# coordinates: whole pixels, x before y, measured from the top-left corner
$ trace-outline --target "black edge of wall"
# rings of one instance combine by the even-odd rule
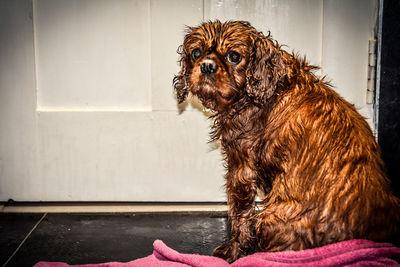
[[[378,141],[381,148],[382,156],[385,163],[387,174],[392,183],[393,192],[400,197],[400,18],[400,0],[382,0],[383,4],[382,29],[381,50],[380,81],[379,104],[378,137]]]

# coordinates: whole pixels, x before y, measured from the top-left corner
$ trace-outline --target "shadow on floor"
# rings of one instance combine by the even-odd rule
[[[7,266],[31,266],[40,261],[50,261],[65,262],[69,264],[81,264],[98,263],[114,261],[125,262],[150,255],[152,251],[152,244],[156,239],[160,239],[168,246],[182,253],[196,253],[210,256],[215,247],[228,239],[227,217],[220,214],[196,213],[140,214],[12,214],[0,214],[0,261],[2,265],[7,262]]]

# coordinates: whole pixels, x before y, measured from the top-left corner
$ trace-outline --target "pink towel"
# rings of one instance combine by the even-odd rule
[[[226,266],[243,267],[276,266],[380,266],[400,266],[398,262],[400,259],[400,248],[387,243],[377,243],[366,240],[355,240],[345,241],[318,248],[299,251],[267,252],[262,252],[247,256],[240,259],[230,265],[225,261],[219,258],[195,254],[181,254],[165,245],[162,241],[156,240],[153,245],[155,250],[150,256],[125,263],[112,262],[99,264],[77,265],[75,266],[88,267],[143,267],[147,266],[156,267],[188,267],[186,266],[201,267],[211,266],[220,267]],[[47,262],[39,262],[34,267],[67,267],[71,265],[65,263]]]

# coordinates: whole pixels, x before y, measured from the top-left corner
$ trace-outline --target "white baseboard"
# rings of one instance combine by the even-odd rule
[[[154,204],[131,204],[133,205],[125,204],[109,204],[105,205],[99,204],[92,204],[88,205],[84,204],[74,204],[72,205],[64,204],[56,205],[58,204],[45,205],[47,204],[39,205],[41,204],[33,205],[0,205],[0,212],[3,213],[129,213],[174,212],[227,212],[227,205],[221,204],[200,204],[187,204],[183,205],[177,204],[164,204],[160,205]]]

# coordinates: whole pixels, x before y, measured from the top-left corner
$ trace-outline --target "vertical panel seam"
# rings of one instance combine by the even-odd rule
[[[376,140],[378,140],[379,132],[379,114],[380,102],[379,104],[380,98],[380,89],[381,67],[381,57],[382,39],[382,35],[383,13],[383,8],[384,0],[379,0],[378,15],[377,24],[378,22],[378,30],[377,37],[378,45],[376,53],[377,54],[376,65],[375,98],[375,111],[374,109],[375,117],[375,136]]]
[[[35,19],[36,11],[36,7],[37,5],[36,0],[31,0],[32,6],[32,32],[33,44],[33,48],[34,56],[33,54],[34,68],[34,76],[35,96],[35,111],[39,110],[38,109],[38,82],[38,65],[37,61],[38,61],[37,41],[36,35],[37,33],[37,29]]]
[[[322,1],[321,8],[321,18],[322,16],[321,22],[321,26],[320,31],[321,35],[320,52],[320,65],[322,69],[322,73],[324,73],[323,57],[324,49],[323,50],[324,42],[324,18],[325,20],[324,13],[324,2],[326,1]]]
[[[205,19],[205,0],[202,0],[202,21],[206,20]]]

